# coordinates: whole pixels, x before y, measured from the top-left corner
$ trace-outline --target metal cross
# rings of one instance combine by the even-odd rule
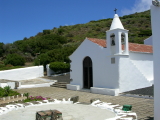
[[[115,15],[117,11],[116,7],[114,11],[115,11]]]

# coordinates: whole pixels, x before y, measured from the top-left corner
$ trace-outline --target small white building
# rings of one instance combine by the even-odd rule
[[[131,43],[128,42],[128,30],[124,29],[124,28],[117,14],[115,14],[114,18],[111,25],[110,30],[106,31],[106,40],[93,38],[86,38],[70,57],[71,63],[71,67],[70,78],[72,79],[71,83],[67,85],[67,89],[73,90],[90,89],[94,93],[113,95],[118,95],[119,93],[128,91],[140,88],[151,86],[153,83],[153,55],[152,46],[150,45]]]

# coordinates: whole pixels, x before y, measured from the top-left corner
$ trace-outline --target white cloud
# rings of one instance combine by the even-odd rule
[[[130,9],[123,9],[121,12],[122,15],[126,15],[131,14],[137,12],[141,12],[147,10],[151,9],[150,8],[151,3],[152,5],[152,0],[136,0],[134,6]]]

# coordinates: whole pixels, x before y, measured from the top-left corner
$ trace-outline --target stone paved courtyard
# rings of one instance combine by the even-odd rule
[[[83,103],[90,103],[90,99],[95,98],[99,98],[104,102],[110,102],[116,104],[124,105],[125,104],[129,104],[133,106],[132,111],[136,112],[138,116],[138,120],[153,120],[154,112],[153,113],[154,105],[154,100],[152,99],[136,98],[132,97],[118,96],[113,96],[97,94],[90,93],[78,91],[73,91],[62,88],[48,87],[43,87],[39,88],[30,88],[15,90],[21,93],[26,93],[26,92],[30,93],[30,96],[36,96],[40,95],[44,97],[48,97],[60,99],[64,98],[68,98],[73,96],[77,96],[78,95],[80,97],[79,101]]]

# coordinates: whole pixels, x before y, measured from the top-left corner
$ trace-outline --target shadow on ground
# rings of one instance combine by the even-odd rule
[[[139,119],[140,120],[154,120],[154,117],[146,117],[148,118],[143,119],[145,118]]]

